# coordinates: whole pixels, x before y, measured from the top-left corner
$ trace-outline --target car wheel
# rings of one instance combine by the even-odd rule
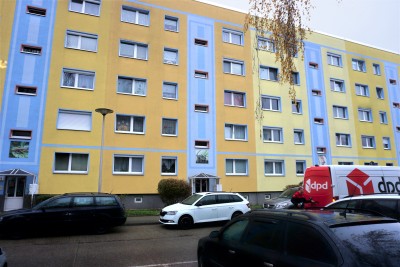
[[[188,229],[192,227],[193,225],[193,218],[191,216],[187,215],[184,215],[179,219],[178,224],[181,229]]]
[[[233,219],[238,216],[242,215],[243,213],[239,211],[237,211],[233,213],[231,219]]]

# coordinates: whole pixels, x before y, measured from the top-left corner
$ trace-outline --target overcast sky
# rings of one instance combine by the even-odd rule
[[[312,30],[375,47],[400,54],[400,0],[310,0],[315,8],[311,12],[310,22],[307,24]],[[203,2],[214,3],[247,13],[248,9],[248,0],[198,0]]]

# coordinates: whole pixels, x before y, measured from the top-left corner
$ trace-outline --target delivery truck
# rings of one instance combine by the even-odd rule
[[[306,203],[305,208],[319,207],[323,207],[335,200],[350,196],[372,194],[400,194],[400,167],[390,166],[376,166],[354,165],[325,165],[323,166],[313,166],[306,169],[303,182],[304,194],[307,200],[311,199],[315,201],[311,203]]]

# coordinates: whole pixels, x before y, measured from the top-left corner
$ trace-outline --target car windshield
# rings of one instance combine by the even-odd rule
[[[281,193],[282,194],[278,197],[281,198],[285,198],[290,199],[297,190],[297,188],[290,188]]]
[[[385,223],[360,225],[332,228],[332,230],[343,242],[346,247],[356,255],[357,261],[359,261],[361,266],[398,266],[400,259],[400,249],[399,245],[400,239],[400,225],[399,221],[394,223]]]
[[[187,198],[181,202],[181,204],[190,205],[191,205],[196,202],[196,201],[202,197],[202,195],[197,194],[193,194],[193,195]]]

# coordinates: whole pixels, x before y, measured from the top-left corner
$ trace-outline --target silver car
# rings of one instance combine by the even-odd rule
[[[292,204],[291,199],[294,193],[298,190],[299,190],[299,187],[292,187],[283,191],[279,197],[273,198],[266,201],[264,203],[263,207],[266,209],[285,209],[291,206]]]

